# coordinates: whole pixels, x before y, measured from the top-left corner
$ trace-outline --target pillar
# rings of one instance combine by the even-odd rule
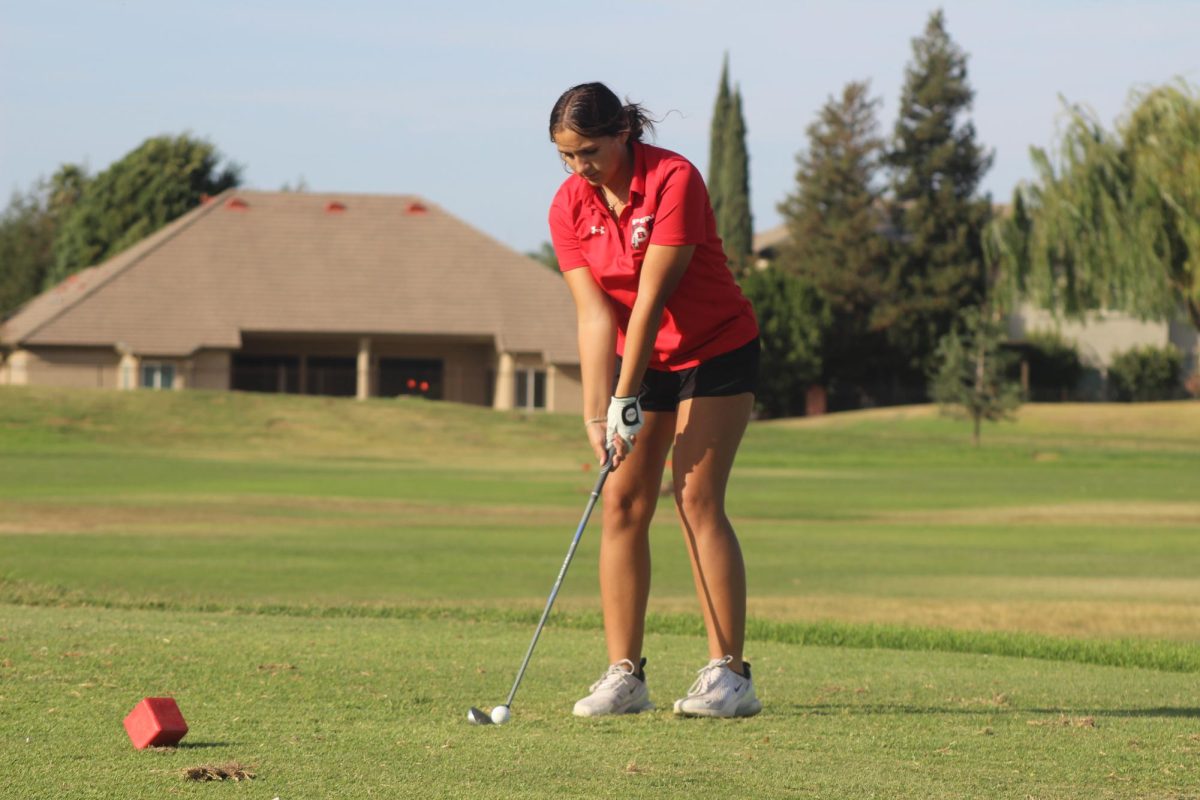
[[[360,337],[357,364],[357,380],[356,399],[364,400],[371,396],[371,341],[370,337]]]
[[[515,389],[515,362],[511,354],[502,351],[499,356],[493,403],[494,408],[500,410],[510,410],[514,407]]]

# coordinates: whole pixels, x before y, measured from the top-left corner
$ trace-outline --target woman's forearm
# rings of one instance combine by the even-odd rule
[[[628,397],[638,394],[650,358],[661,321],[664,304],[648,299],[644,301],[639,297],[635,304],[627,327],[621,372],[617,384],[615,395],[621,397]]]
[[[587,318],[580,318],[578,325],[578,343],[580,358],[584,421],[605,418],[609,404],[615,360],[616,325],[612,314],[593,314]]]

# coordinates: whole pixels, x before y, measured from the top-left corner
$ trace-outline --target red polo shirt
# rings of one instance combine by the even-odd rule
[[[667,301],[648,367],[668,371],[683,370],[747,344],[759,335],[752,306],[743,295],[728,268],[704,181],[696,168],[681,155],[636,141],[633,145],[634,167],[628,203],[616,223],[594,187],[576,174],[565,179],[551,205],[548,222],[561,271],[587,267],[613,304],[618,322],[617,353],[623,356],[625,335],[638,288],[641,267],[648,244],[697,247],[683,277]]]

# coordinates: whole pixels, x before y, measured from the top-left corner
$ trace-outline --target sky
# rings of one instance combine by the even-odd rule
[[[824,103],[850,81],[867,80],[880,101],[881,131],[890,135],[913,43],[937,4],[912,0],[763,1],[753,0],[610,0],[606,2],[411,2],[407,0],[204,0],[0,0],[0,192],[24,191],[65,163],[78,163],[97,173],[152,135],[187,133],[208,140],[242,169],[245,186],[269,191],[303,182],[311,192],[418,194],[516,250],[531,251],[548,239],[545,211],[564,175],[547,131],[549,110],[560,93],[576,83],[599,80],[662,118],[655,142],[707,168],[710,118],[724,54],[743,95],[755,230],[765,230],[782,222],[776,207],[795,187],[795,158],[806,147],[806,130]],[[948,0],[942,3],[950,35],[968,55],[969,80],[977,95],[969,116],[995,160],[982,188],[1003,203],[1019,181],[1032,178],[1029,147],[1051,147],[1061,124],[1063,100],[1087,106],[1108,126],[1125,110],[1131,91],[1181,78],[1200,85],[1200,0],[1124,2],[1069,0]]]

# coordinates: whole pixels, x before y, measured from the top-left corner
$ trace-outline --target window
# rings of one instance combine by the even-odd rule
[[[515,373],[515,390],[514,407],[520,409],[546,409],[546,374],[545,370],[517,369]]]
[[[175,366],[170,364],[144,363],[141,369],[141,387],[158,390],[174,388]]]

